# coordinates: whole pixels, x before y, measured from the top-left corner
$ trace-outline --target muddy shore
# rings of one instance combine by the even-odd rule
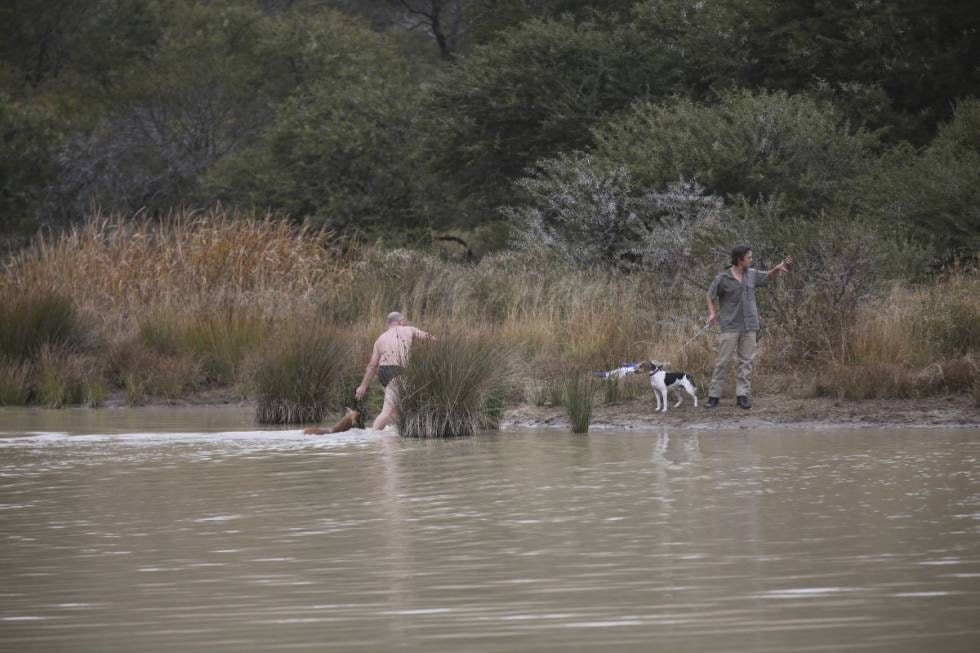
[[[592,429],[648,429],[662,427],[689,429],[727,429],[794,428],[804,429],[849,428],[970,427],[980,428],[980,407],[970,395],[955,395],[914,399],[838,400],[827,398],[803,398],[777,394],[755,396],[750,410],[738,409],[733,399],[723,399],[721,405],[709,411],[704,408],[703,400],[696,409],[688,400],[679,408],[670,406],[666,414],[656,412],[652,397],[595,406],[591,425]],[[569,428],[568,418],[563,407],[524,404],[505,409],[502,428]],[[199,407],[227,405],[252,406],[251,402],[230,395],[226,389],[215,389],[169,403],[153,403],[148,406],[192,406]],[[106,403],[107,408],[125,407],[121,396],[112,398]]]
[[[662,427],[693,429],[728,429],[789,428],[811,429],[838,428],[980,427],[980,408],[970,396],[954,396],[904,400],[868,400],[860,401],[813,398],[804,399],[775,395],[754,398],[752,409],[744,410],[735,406],[734,399],[725,399],[716,409],[706,410],[702,404],[697,408],[688,402],[676,409],[671,405],[666,414],[655,412],[653,401],[637,400],[596,407],[593,412],[592,429],[646,429]],[[505,412],[503,427],[544,427],[567,428],[569,423],[562,407],[522,405]]]

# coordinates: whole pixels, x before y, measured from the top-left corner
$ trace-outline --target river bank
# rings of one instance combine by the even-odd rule
[[[839,400],[824,398],[795,398],[784,395],[768,395],[754,398],[751,410],[742,410],[735,406],[734,399],[725,399],[718,408],[709,411],[703,408],[703,402],[696,408],[688,402],[675,410],[672,405],[666,414],[656,412],[652,400],[641,399],[596,407],[593,412],[592,429],[648,429],[660,426],[689,429],[751,429],[772,427],[810,429],[843,428],[980,427],[980,409],[972,398],[960,395],[903,400]],[[506,412],[504,420],[504,427],[543,427],[568,428],[569,421],[562,407],[522,405]]]
[[[980,408],[971,396],[953,395],[902,400],[883,399],[871,400],[838,400],[826,398],[802,398],[781,394],[766,394],[753,398],[753,407],[747,411],[737,408],[733,399],[724,399],[719,407],[711,411],[704,409],[702,401],[697,409],[688,402],[676,409],[671,406],[666,414],[656,412],[652,398],[643,398],[595,406],[590,428],[597,430],[633,430],[663,427],[692,430],[785,428],[811,430],[834,428],[901,428],[980,427]],[[135,407],[128,406],[121,395],[110,397],[103,408],[78,408],[55,410],[35,408],[29,410],[64,414],[67,422],[76,420],[81,413],[93,417],[122,410],[132,413],[129,424],[136,426],[140,412],[155,415],[165,412],[178,413],[186,411],[234,415],[235,427],[243,427],[253,421],[255,402],[240,399],[225,389],[195,393],[184,399]],[[559,406],[540,406],[525,403],[507,408],[501,424],[504,430],[520,428],[569,429],[569,421],[565,409]],[[301,425],[285,425],[279,428],[299,428]]]

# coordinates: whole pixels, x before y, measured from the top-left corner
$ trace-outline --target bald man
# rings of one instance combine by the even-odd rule
[[[404,316],[398,312],[391,312],[386,319],[387,329],[377,339],[374,344],[371,358],[362,381],[354,393],[357,401],[363,398],[371,381],[377,372],[379,381],[385,389],[384,401],[382,409],[371,427],[380,431],[397,416],[397,393],[393,381],[402,371],[407,361],[412,344],[416,338],[433,339],[431,335],[405,323]]]

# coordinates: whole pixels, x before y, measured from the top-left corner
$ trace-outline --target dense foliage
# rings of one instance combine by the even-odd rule
[[[978,251],[980,44],[980,4],[964,1],[816,2],[800,0],[619,0],[599,3],[586,0],[210,0],[94,0],[90,2],[10,0],[0,12],[0,240],[16,246],[44,225],[60,228],[80,221],[94,206],[131,215],[161,216],[180,206],[222,205],[273,212],[386,242],[426,242],[435,230],[452,230],[485,251],[525,241],[535,228],[563,247],[595,237],[576,215],[593,210],[613,226],[602,245],[583,260],[620,270],[665,258],[649,250],[670,243],[691,252],[737,214],[764,212],[778,221],[845,219],[915,242],[934,265]],[[710,211],[676,200],[679,193],[701,198]],[[548,197],[548,185],[568,191],[570,195]]]

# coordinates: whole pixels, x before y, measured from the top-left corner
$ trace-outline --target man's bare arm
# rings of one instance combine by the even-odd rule
[[[362,382],[355,391],[355,398],[360,401],[366,393],[367,388],[374,376],[380,363],[380,352],[376,345],[373,349],[372,356],[366,369]]]
[[[435,336],[428,333],[417,328],[416,327],[412,337],[427,340],[436,340]]]
[[[784,272],[788,272],[788,266],[792,264],[794,260],[792,256],[787,257],[771,270],[767,271],[767,277],[772,278]]]

